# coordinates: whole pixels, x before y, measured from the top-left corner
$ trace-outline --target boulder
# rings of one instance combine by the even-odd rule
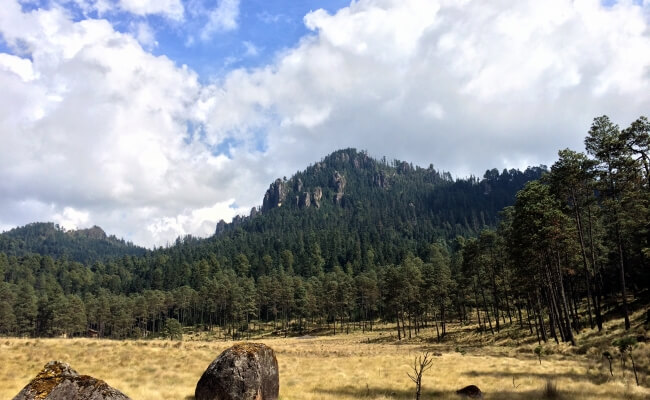
[[[460,396],[465,398],[478,399],[483,399],[483,395],[481,391],[477,386],[473,385],[470,385],[456,391],[456,394]]]
[[[111,387],[105,382],[86,375],[80,375],[67,364],[59,361],[51,361],[45,365],[35,378],[16,395],[13,400],[131,400],[126,395]]]
[[[208,367],[199,380],[195,390],[195,400],[277,400],[279,393],[279,376],[278,363],[273,350],[264,344],[254,343],[241,343],[230,348],[221,353]]]

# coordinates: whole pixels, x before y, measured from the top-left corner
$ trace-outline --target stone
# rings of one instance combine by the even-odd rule
[[[80,375],[67,364],[59,361],[51,361],[45,365],[35,378],[16,395],[12,400],[131,400],[121,392],[111,387],[104,381],[85,375]]]
[[[242,343],[233,346],[223,352],[211,363],[198,381],[195,391],[195,400],[277,400],[279,393],[279,374],[278,363],[273,350],[264,344],[256,343]]]
[[[226,222],[222,219],[217,223],[216,227],[215,234],[218,235],[224,232],[226,228],[227,225]]]
[[[346,178],[337,171],[336,170],[332,179],[333,184],[336,190],[335,199],[336,204],[340,204],[344,194],[344,190],[346,185]]]
[[[483,394],[479,388],[474,385],[470,385],[456,391],[456,395],[457,394],[462,397],[466,398],[477,399],[483,399]]]
[[[319,186],[313,190],[313,200],[317,208],[320,208],[321,204],[320,202],[322,198],[323,195],[322,188]]]
[[[388,176],[383,172],[385,171],[379,171],[381,172],[375,174],[373,180],[376,186],[377,186],[383,189],[387,189],[389,186]]]
[[[274,208],[281,207],[286,198],[288,191],[287,185],[282,179],[278,179],[273,183],[271,184],[265,195],[263,200],[262,211],[264,213]]]
[[[304,192],[300,195],[300,199],[299,204],[300,208],[309,208],[311,205],[311,197],[309,192]]]

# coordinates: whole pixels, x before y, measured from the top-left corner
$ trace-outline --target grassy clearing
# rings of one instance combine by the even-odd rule
[[[439,345],[430,339],[436,334],[428,331],[412,341],[395,342],[388,327],[371,333],[301,338],[256,338],[275,349],[280,366],[280,392],[282,400],[315,399],[414,399],[414,386],[407,375],[414,358],[426,350],[435,354],[433,366],[423,377],[423,399],[456,399],[455,390],[473,383],[484,391],[486,399],[544,399],[550,384],[562,399],[650,399],[648,371],[650,359],[650,346],[644,342],[638,345],[635,355],[640,364],[642,387],[636,387],[630,367],[623,374],[619,360],[615,360],[614,377],[610,377],[607,363],[600,355],[603,346],[621,333],[612,322],[602,335],[587,333],[578,336],[578,346],[572,348],[562,345],[547,345],[540,365],[532,349],[538,344],[522,340],[514,327],[494,339],[478,334],[470,327],[453,329],[453,340]],[[134,399],[192,399],[195,385],[202,373],[212,360],[233,342],[194,340],[181,342],[161,341],[116,341],[92,339],[0,339],[0,399],[11,399],[48,361],[56,359],[68,362],[79,372],[105,380]],[[637,333],[646,329],[636,324]]]

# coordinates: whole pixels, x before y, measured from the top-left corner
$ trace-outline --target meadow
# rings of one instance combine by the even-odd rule
[[[423,375],[423,399],[457,399],[456,390],[471,383],[479,386],[487,399],[540,399],[553,397],[544,391],[548,381],[555,385],[559,399],[650,399],[650,380],[647,375],[650,359],[650,345],[639,343],[634,351],[642,386],[636,386],[629,361],[623,371],[619,360],[614,359],[614,377],[610,376],[608,364],[600,352],[612,339],[623,332],[612,322],[602,334],[585,333],[578,336],[578,346],[571,348],[565,345],[547,344],[540,363],[533,351],[538,342],[516,336],[517,329],[505,330],[494,339],[486,334],[481,335],[470,327],[452,327],[447,342],[437,343],[433,332],[425,331],[417,338],[398,342],[387,325],[372,332],[286,338],[258,337],[254,341],[266,343],[275,350],[280,366],[280,398],[284,400],[315,399],[413,399],[415,387],[407,375],[416,356],[429,351],[434,359],[431,369]],[[117,341],[98,339],[33,339],[3,338],[0,342],[0,399],[12,399],[37,373],[50,360],[66,361],[80,373],[102,379],[134,399],[192,399],[196,383],[207,366],[221,351],[232,345],[232,341],[214,340],[204,335],[184,335],[184,341],[152,340]],[[636,332],[646,329],[637,324]]]

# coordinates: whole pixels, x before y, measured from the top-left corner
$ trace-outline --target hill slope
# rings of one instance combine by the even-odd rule
[[[363,267],[399,262],[408,251],[418,256],[426,251],[430,243],[440,240],[451,240],[458,236],[473,236],[484,228],[496,226],[499,211],[512,204],[516,193],[526,182],[539,178],[546,168],[542,166],[530,168],[525,171],[511,170],[500,173],[495,169],[486,172],[483,179],[471,178],[454,180],[449,173],[436,171],[432,166],[421,168],[399,160],[389,162],[376,160],[353,148],[335,152],[288,179],[278,179],[271,184],[264,197],[262,206],[251,209],[250,216],[236,217],[229,225],[222,221],[217,225],[215,237],[205,240],[188,238],[164,252],[174,254],[179,262],[203,258],[208,254],[217,254],[224,263],[234,267],[238,255],[245,254],[253,276],[266,274],[271,266],[290,263],[296,274],[311,276],[323,269],[327,271],[337,265],[344,267],[351,266],[356,273]],[[291,251],[291,260],[282,252]]]
[[[13,229],[0,235],[0,252],[15,256],[22,256],[30,253],[34,253],[59,258],[65,255],[72,260],[87,263],[121,257],[125,255],[140,256],[146,254],[146,249],[134,245],[114,236],[108,236],[98,225],[91,228],[67,231],[51,222],[47,223],[37,222]]]

